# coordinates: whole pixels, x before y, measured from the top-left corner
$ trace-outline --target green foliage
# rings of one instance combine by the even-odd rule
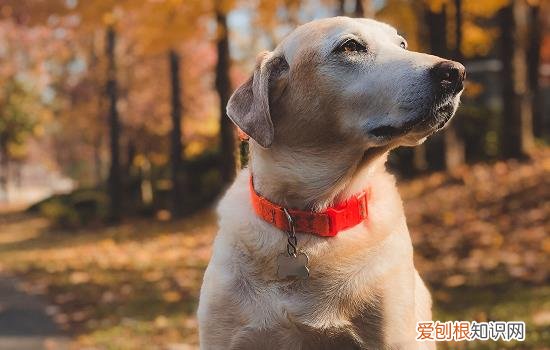
[[[15,156],[14,152],[17,146],[21,146],[32,133],[38,121],[36,106],[37,106],[37,95],[15,77],[11,77],[0,85],[0,149],[9,156]]]
[[[108,202],[104,193],[97,190],[78,190],[68,194],[55,195],[32,206],[29,211],[34,212],[38,212],[43,216],[51,220],[54,226],[65,228],[73,228],[104,220],[107,215]]]
[[[436,295],[442,296],[441,300],[435,302],[435,319],[442,321],[469,320],[485,321],[494,320],[510,321],[519,320],[526,322],[526,334],[525,341],[520,344],[518,342],[490,341],[460,342],[462,343],[444,342],[438,345],[438,349],[488,350],[511,349],[544,349],[544,345],[550,343],[550,331],[547,324],[537,320],[545,315],[550,305],[550,287],[544,286],[528,285],[506,281],[506,283],[487,288],[479,288],[463,287],[437,290]]]

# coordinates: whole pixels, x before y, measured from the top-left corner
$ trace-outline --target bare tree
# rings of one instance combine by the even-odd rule
[[[504,7],[499,13],[501,36],[501,53],[503,66],[502,85],[503,111],[502,115],[500,144],[502,155],[506,158],[522,158],[528,156],[533,146],[532,114],[531,95],[528,79],[527,57],[528,33],[528,6],[524,0],[517,0]]]
[[[465,150],[464,143],[460,135],[459,128],[460,121],[454,120],[444,132],[445,152],[445,166],[448,171],[452,172],[465,163]],[[461,50],[463,38],[463,19],[462,0],[454,0],[455,10],[455,38],[454,59],[462,62],[463,58],[462,50]]]
[[[373,18],[374,16],[374,11],[370,0],[356,0],[355,3],[354,14],[353,12],[354,17],[358,17]]]
[[[182,159],[182,153],[183,147],[182,142],[181,121],[182,109],[180,75],[180,56],[174,49],[170,49],[168,56],[170,65],[171,97],[171,119],[172,123],[171,134],[171,150],[170,154],[171,162],[172,188],[172,211],[174,216],[181,216],[183,212],[183,204],[182,200],[183,192],[181,177],[183,164]]]
[[[428,35],[428,39],[431,53],[442,57],[446,57],[449,55],[447,42],[447,14],[446,5],[443,5],[440,11],[434,11],[428,6],[425,7],[425,19]],[[445,168],[446,161],[445,152],[445,139],[442,133],[437,133],[429,138],[425,145],[426,150],[425,155],[429,168],[433,170],[437,170]]]
[[[0,136],[0,203],[9,201],[8,191],[9,175],[9,158],[6,140]]]
[[[529,44],[527,56],[528,62],[528,72],[530,89],[532,94],[532,107],[533,131],[535,136],[540,137],[544,135],[546,126],[544,121],[542,93],[539,83],[539,75],[541,56],[542,29],[541,2],[531,2],[529,8]]]
[[[345,10],[345,5],[346,1],[344,0],[338,0],[337,3],[338,4],[337,13],[338,16],[344,16],[346,11]]]
[[[120,124],[117,106],[118,92],[117,86],[116,67],[115,49],[116,41],[116,33],[113,26],[108,26],[106,34],[106,54],[108,62],[106,92],[109,102],[109,113],[110,149],[111,159],[108,183],[108,192],[110,200],[110,219],[115,220],[120,219],[123,192],[121,187],[122,183],[120,169]]]
[[[226,106],[231,93],[231,87],[229,73],[230,65],[229,46],[228,29],[226,15],[218,5],[216,8],[216,20],[218,28],[217,47],[216,84],[216,89],[219,97],[220,123],[220,143],[221,165],[220,169],[223,183],[229,183],[235,177],[236,167],[236,142],[234,126],[226,114]]]

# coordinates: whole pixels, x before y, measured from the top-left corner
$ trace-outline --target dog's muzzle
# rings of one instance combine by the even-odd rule
[[[446,95],[450,94],[455,95],[463,90],[463,85],[466,75],[465,67],[460,63],[453,61],[442,61],[433,66],[430,71],[430,76],[434,85],[440,95]]]

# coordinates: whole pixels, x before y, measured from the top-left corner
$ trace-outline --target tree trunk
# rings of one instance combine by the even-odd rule
[[[127,144],[126,151],[127,154],[124,169],[123,177],[128,178],[132,176],[132,175],[134,160],[136,157],[137,152],[136,145],[134,141],[131,137]]]
[[[533,131],[535,136],[542,137],[545,135],[546,127],[544,119],[542,94],[539,83],[540,55],[542,36],[542,21],[540,9],[542,5],[540,3],[529,6],[529,21],[530,25],[529,32],[528,67],[529,84],[533,99],[532,106]]]
[[[428,39],[431,53],[443,57],[448,56],[447,37],[447,26],[446,7],[444,4],[440,12],[434,12],[428,7],[425,8],[425,17],[428,33]],[[428,140],[425,144],[425,155],[429,170],[440,170],[445,168],[446,161],[445,144],[444,135],[441,133],[436,133],[428,139]]]
[[[529,90],[526,47],[528,43],[527,4],[522,0],[517,0],[500,10],[499,15],[501,34],[502,75],[503,83],[502,93],[503,105],[500,144],[502,156],[506,158],[521,158],[528,157],[533,147],[532,112],[531,95]]]
[[[103,182],[102,171],[101,149],[102,141],[101,143],[101,138],[98,134],[98,137],[94,140],[93,145],[93,157],[94,167],[93,165],[94,178],[95,186],[99,188]]]
[[[337,3],[338,3],[337,14],[335,15],[340,16],[345,16],[345,5],[346,1],[344,0],[338,0]]]
[[[354,17],[358,18],[362,17],[367,18],[374,18],[374,11],[370,0],[356,0],[355,2]]]
[[[171,159],[172,183],[172,214],[177,217],[183,215],[183,191],[181,178],[182,174],[182,152],[183,148],[182,141],[181,120],[182,110],[181,94],[180,73],[180,58],[178,53],[173,48],[169,53],[171,88],[171,119],[172,123],[171,136],[171,151],[170,155]]]
[[[106,91],[109,102],[109,112],[110,148],[111,159],[108,183],[108,189],[110,201],[110,219],[115,221],[120,219],[122,208],[122,195],[120,167],[120,124],[117,106],[117,88],[116,65],[115,55],[116,35],[115,29],[111,26],[108,26],[106,36],[106,54],[108,62]]]
[[[0,198],[0,203],[8,203],[9,201],[8,187],[9,177],[9,159],[7,147],[7,143],[1,142],[4,140],[0,140]]]
[[[220,146],[221,166],[220,170],[223,183],[229,183],[234,179],[236,171],[236,142],[234,126],[226,114],[226,106],[231,93],[231,87],[229,73],[230,63],[228,30],[226,16],[219,7],[216,10],[216,17],[218,29],[217,46],[216,87],[217,92],[219,96],[220,110]]]
[[[445,168],[452,173],[465,163],[465,147],[459,131],[460,121],[454,119],[444,132],[445,156]],[[456,41],[455,43],[454,58],[457,62],[463,60],[462,50],[461,52],[463,34],[462,32],[463,28],[462,9],[462,0],[454,0],[455,8],[455,35]]]
[[[104,180],[103,175],[102,152],[102,148],[104,133],[103,127],[99,127],[94,130],[95,134],[95,138],[92,140],[93,150],[93,168],[95,187],[100,188]],[[103,94],[103,87],[101,82],[96,77],[91,80],[93,84],[94,97],[97,98],[97,117],[103,122],[105,115],[105,102]],[[94,72],[99,69],[99,55],[97,43],[97,32],[94,32],[91,38],[90,57],[90,71]]]

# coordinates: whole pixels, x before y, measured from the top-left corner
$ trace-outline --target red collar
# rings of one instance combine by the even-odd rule
[[[293,221],[296,232],[308,233],[326,237],[336,236],[339,232],[355,226],[367,219],[368,213],[368,208],[367,203],[368,191],[364,190],[345,201],[337,205],[330,207],[323,211],[317,212],[292,209],[286,209]],[[291,229],[285,213],[285,208],[271,202],[257,193],[254,188],[252,177],[250,179],[250,191],[252,204],[257,215],[264,220],[282,230],[287,232]]]

